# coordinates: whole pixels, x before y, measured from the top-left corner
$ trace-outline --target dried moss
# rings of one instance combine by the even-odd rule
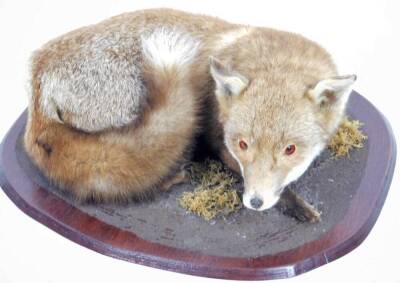
[[[191,184],[195,186],[194,192],[184,192],[178,201],[181,206],[187,210],[207,220],[210,220],[219,216],[226,216],[238,210],[242,207],[241,199],[238,193],[233,187],[236,184],[240,182],[238,178],[231,173],[221,162],[214,160],[207,159],[204,163],[193,162],[187,169]]]
[[[351,120],[346,116],[342,121],[336,133],[332,138],[328,147],[332,152],[335,157],[339,157],[348,156],[351,149],[356,148],[362,148],[365,140],[368,137],[362,133],[360,129],[362,125],[361,121],[355,120]]]

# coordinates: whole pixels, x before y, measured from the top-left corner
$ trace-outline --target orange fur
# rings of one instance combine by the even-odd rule
[[[159,69],[155,68],[148,64],[143,64],[144,77],[149,95],[149,99],[143,110],[142,116],[139,123],[95,133],[88,133],[75,129],[65,121],[61,123],[46,117],[40,109],[39,101],[41,93],[40,84],[40,74],[44,67],[42,63],[47,53],[45,49],[42,53],[38,51],[33,59],[32,78],[32,99],[29,110],[29,117],[24,141],[27,152],[38,166],[51,180],[62,188],[72,192],[77,199],[82,200],[92,199],[99,200],[125,200],[132,196],[140,197],[151,191],[175,172],[185,160],[190,148],[197,129],[197,118],[200,105],[200,100],[193,94],[191,86],[182,81],[191,80],[189,75],[179,73],[179,68],[175,66]]]

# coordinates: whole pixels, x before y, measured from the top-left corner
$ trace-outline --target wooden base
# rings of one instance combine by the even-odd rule
[[[77,243],[103,254],[132,262],[167,270],[208,277],[231,279],[254,280],[283,278],[295,276],[337,259],[357,247],[365,238],[372,228],[380,212],[387,194],[395,167],[396,151],[395,141],[388,122],[370,103],[357,93],[353,92],[349,103],[348,112],[353,118],[361,120],[364,124],[363,130],[368,136],[368,157],[364,165],[361,179],[358,183],[348,208],[334,226],[319,237],[300,246],[275,253],[258,256],[240,256],[214,255],[210,252],[190,250],[163,244],[140,237],[130,229],[125,229],[110,224],[99,217],[95,217],[39,184],[26,171],[26,167],[22,166],[17,157],[18,150],[17,143],[26,123],[26,112],[22,114],[6,136],[0,149],[0,184],[7,195],[21,210],[38,221],[69,239]]]

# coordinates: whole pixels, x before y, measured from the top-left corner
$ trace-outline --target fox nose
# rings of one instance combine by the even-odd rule
[[[257,197],[253,197],[250,201],[250,206],[251,204],[252,208],[256,209],[260,208],[263,204],[263,200]]]

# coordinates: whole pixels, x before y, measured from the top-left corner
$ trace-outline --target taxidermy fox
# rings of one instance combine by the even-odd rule
[[[196,135],[202,132],[227,166],[243,174],[245,189],[243,198],[244,206],[262,211],[274,205],[286,185],[300,177],[325,146],[341,120],[355,76],[339,76],[329,54],[318,45],[298,35],[270,29],[232,24],[216,18],[165,9],[156,9],[123,14],[95,25],[78,29],[51,41],[35,52],[32,58],[32,92],[25,138],[25,149],[37,165],[51,180],[80,199],[110,200],[141,196],[159,187],[166,187],[180,180],[180,168],[187,160]]]

